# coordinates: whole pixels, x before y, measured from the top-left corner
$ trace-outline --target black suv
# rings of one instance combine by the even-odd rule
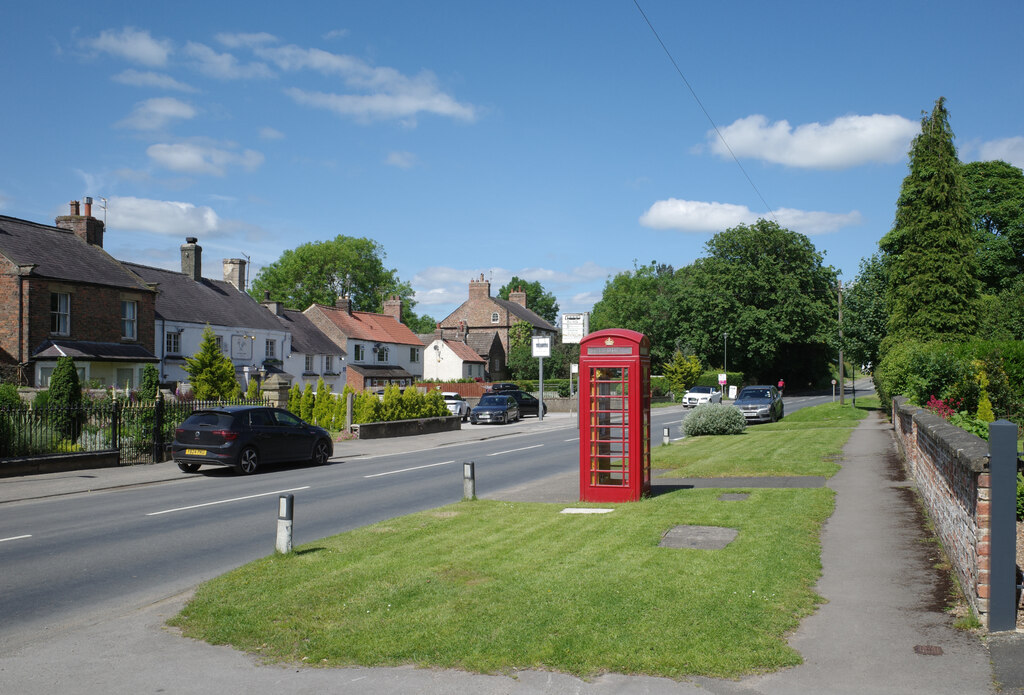
[[[539,416],[540,402],[537,398],[520,390],[506,391],[502,393],[512,397],[517,401],[521,416],[532,415]],[[543,412],[547,414],[547,407],[545,403]]]
[[[514,391],[519,391],[520,389],[515,383],[495,383],[487,388],[487,393],[506,393]]]
[[[253,474],[261,464],[288,461],[311,461],[316,464],[324,465],[333,454],[333,444],[327,430],[307,423],[286,410],[261,406],[226,406],[194,411],[175,431],[175,437],[171,447],[173,459],[183,472],[194,473],[203,465],[232,466],[241,474]]]

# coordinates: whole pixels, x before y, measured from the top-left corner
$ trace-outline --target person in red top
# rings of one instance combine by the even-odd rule
[[[780,379],[778,382],[777,387],[781,395],[784,391],[785,385],[784,379]]]

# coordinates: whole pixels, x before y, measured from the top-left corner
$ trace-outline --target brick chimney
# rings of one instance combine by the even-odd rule
[[[490,296],[490,282],[484,279],[484,274],[480,273],[479,280],[471,280],[469,284],[469,299],[488,299]]]
[[[269,291],[264,291],[264,298],[261,304],[276,316],[283,316],[284,304],[281,302],[273,301],[271,300]]]
[[[224,280],[232,285],[241,292],[246,292],[245,282],[246,280],[246,260],[236,258],[222,259]]]
[[[336,301],[335,307],[341,309],[351,316],[351,299],[347,296],[339,296]]]
[[[401,299],[398,295],[393,295],[383,302],[383,313],[394,318],[397,322],[402,323],[402,310],[403,304]]]
[[[527,296],[520,285],[516,290],[509,293],[509,301],[517,304],[525,308],[527,300]]]
[[[201,265],[202,248],[197,243],[197,237],[187,237],[185,244],[180,247],[181,253],[181,265],[182,273],[194,280],[198,282],[202,280]]]
[[[458,325],[457,340],[460,342],[465,343],[467,338],[467,328],[465,320],[460,320]]]
[[[84,214],[80,214],[79,200],[70,201],[70,215],[58,216],[55,220],[55,226],[73,232],[87,243],[102,248],[104,231],[105,226],[103,222],[92,217],[91,212],[92,198],[85,197]]]

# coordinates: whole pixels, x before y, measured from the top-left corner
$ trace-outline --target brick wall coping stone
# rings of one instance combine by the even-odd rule
[[[919,431],[923,430],[928,431],[936,446],[942,449],[962,467],[974,473],[989,472],[989,444],[979,437],[949,423],[937,415],[923,408],[910,404],[904,396],[894,398],[894,406],[897,413],[910,416],[916,424]]]

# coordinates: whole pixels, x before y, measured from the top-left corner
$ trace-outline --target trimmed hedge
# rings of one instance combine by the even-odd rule
[[[743,433],[746,428],[746,419],[740,410],[734,406],[717,403],[709,403],[696,406],[683,421],[683,431],[686,436],[720,435],[739,434]]]

